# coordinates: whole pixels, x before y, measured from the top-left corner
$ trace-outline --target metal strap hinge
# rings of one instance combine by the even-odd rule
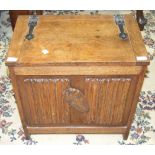
[[[120,31],[119,36],[122,40],[127,40],[128,38],[127,32],[126,34],[124,31],[124,27],[123,27],[125,24],[124,17],[121,15],[115,15],[114,18],[115,18],[115,22],[118,26]]]
[[[36,15],[32,15],[30,16],[29,17],[29,21],[28,25],[29,27],[29,31],[27,35],[24,37],[28,40],[30,40],[34,38],[34,36],[33,32],[34,28],[37,24],[39,17]]]

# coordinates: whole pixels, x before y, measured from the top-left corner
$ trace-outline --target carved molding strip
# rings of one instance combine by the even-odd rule
[[[25,81],[23,82],[34,82],[38,83],[49,82],[56,82],[61,81],[62,82],[69,81],[69,79],[63,78],[28,78],[23,80]]]
[[[91,82],[95,81],[102,82],[108,81],[106,82],[113,81],[131,81],[131,78],[86,78],[85,81],[93,81]]]

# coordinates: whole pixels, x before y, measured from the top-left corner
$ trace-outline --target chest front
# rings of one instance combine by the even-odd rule
[[[119,37],[119,30],[113,17],[107,16],[39,16],[34,24],[34,29],[30,25],[28,16],[19,16],[15,29],[6,62],[9,67],[10,75],[12,82],[22,123],[27,138],[30,134],[37,133],[114,133],[123,134],[126,140],[133,119],[140,91],[143,81],[146,68],[148,64],[147,55],[136,21],[130,15],[124,16],[124,31],[127,35],[124,40]]]

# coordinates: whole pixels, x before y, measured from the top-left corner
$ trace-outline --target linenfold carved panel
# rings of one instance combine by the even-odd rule
[[[22,78],[20,84],[20,90],[22,93],[21,97],[23,102],[23,106],[25,113],[27,113],[26,117],[27,123],[28,124],[32,126],[38,126],[41,124],[42,126],[52,124],[68,124],[70,120],[69,107],[69,105],[63,103],[63,91],[67,89],[70,85],[69,84],[69,79],[65,78],[43,78],[37,77],[39,78],[34,77],[34,78],[29,77],[27,78]]]
[[[123,120],[123,116],[125,112],[124,109],[125,109],[125,105],[127,98],[131,82],[131,78],[86,78],[85,81],[86,85],[85,86],[85,93],[87,97],[87,102],[89,105],[90,109],[86,116],[85,123],[90,124],[94,123],[104,125],[121,125]]]
[[[72,124],[73,122],[78,123],[78,120],[82,121],[85,125],[93,124],[110,126],[108,125],[122,125],[124,113],[125,113],[125,106],[131,82],[131,78],[121,78],[87,77],[83,76],[77,80],[83,83],[82,87],[78,87],[76,83],[76,77],[67,77],[57,78],[23,78],[23,84],[20,88],[20,91],[24,91],[23,95],[21,96],[24,104],[23,105],[24,109],[28,115],[26,115],[29,125],[36,125],[43,124],[41,125],[56,124]],[[72,109],[76,110],[73,113]]]

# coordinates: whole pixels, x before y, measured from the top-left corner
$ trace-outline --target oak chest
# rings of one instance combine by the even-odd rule
[[[145,47],[137,24],[135,20],[131,15],[119,16],[104,15],[96,16],[86,16],[81,16],[19,16],[15,28],[8,54],[6,60],[9,70],[10,77],[12,81],[14,91],[22,123],[26,138],[31,134],[46,133],[102,133],[123,134],[124,139],[127,139],[136,108],[147,65],[149,64]]]

